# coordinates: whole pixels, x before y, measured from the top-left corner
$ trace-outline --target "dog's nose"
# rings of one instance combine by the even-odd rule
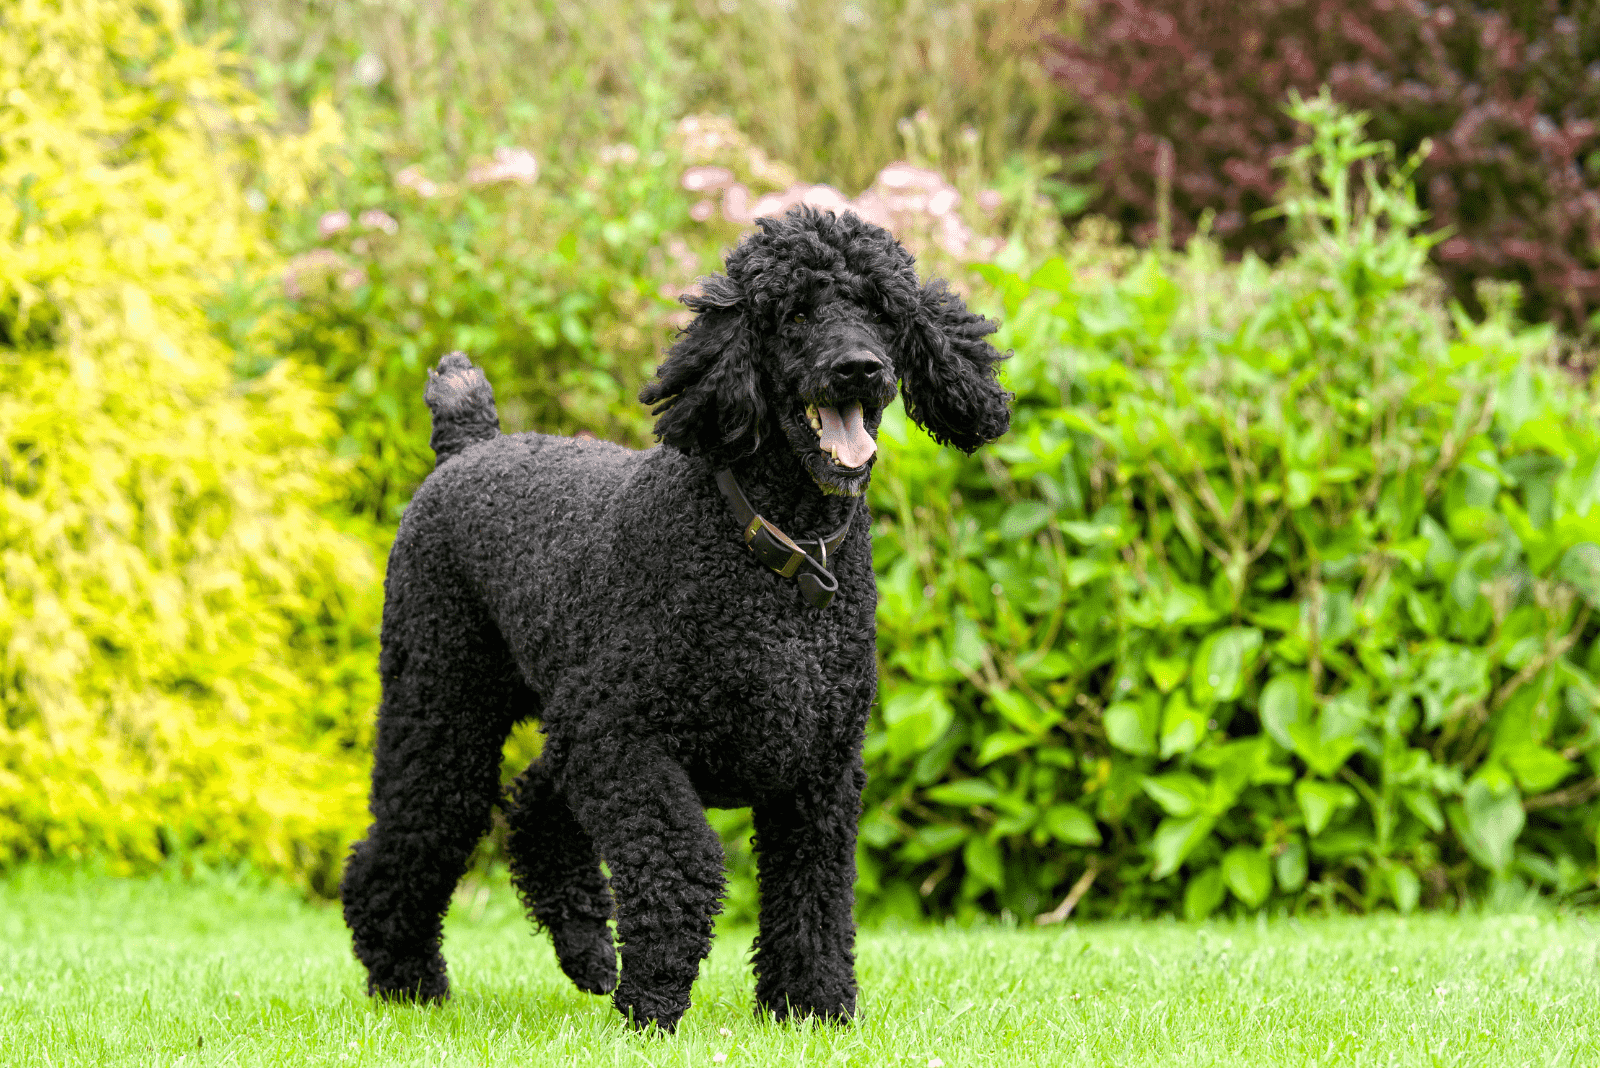
[[[845,353],[836,360],[830,370],[838,386],[845,388],[856,386],[864,386],[870,383],[874,375],[881,370],[883,363],[882,359],[868,349],[859,348]]]

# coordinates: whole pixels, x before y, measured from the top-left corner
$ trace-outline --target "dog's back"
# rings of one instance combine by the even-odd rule
[[[607,441],[522,433],[471,440],[450,426],[446,450],[405,511],[387,569],[390,587],[414,579],[426,588],[453,587],[483,611],[482,621],[510,638],[505,654],[519,661],[526,680],[536,692],[545,690],[545,671],[568,659],[566,645],[588,629],[584,606],[595,602],[596,569],[609,554],[613,528],[607,517],[645,454]]]

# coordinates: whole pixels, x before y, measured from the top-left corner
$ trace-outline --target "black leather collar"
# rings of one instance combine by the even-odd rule
[[[716,481],[735,517],[743,529],[743,541],[763,564],[784,577],[795,579],[807,604],[818,609],[827,607],[838,589],[838,582],[826,566],[828,557],[836,552],[850,531],[851,519],[830,536],[804,542],[814,548],[806,548],[754,511],[731,470],[725,468],[716,472]]]

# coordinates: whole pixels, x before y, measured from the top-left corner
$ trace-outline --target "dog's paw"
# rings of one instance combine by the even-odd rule
[[[656,991],[641,990],[630,984],[625,976],[613,996],[614,1005],[636,1030],[645,1030],[653,1023],[658,1032],[669,1034],[674,1032],[677,1024],[689,1006],[689,998],[685,995],[662,994]]]
[[[421,962],[405,966],[387,968],[381,976],[369,974],[367,990],[369,996],[382,1000],[423,1005],[440,1004],[450,998],[450,986],[442,958],[436,957],[431,961]]]
[[[586,992],[599,995],[612,992],[618,984],[617,956],[609,927],[601,926],[580,931],[552,931],[552,939],[561,969],[578,988]]]
[[[436,979],[424,980],[409,986],[386,986],[369,980],[368,987],[368,995],[379,1000],[420,1005],[437,1005],[449,1000],[450,992],[448,980],[441,976]]]

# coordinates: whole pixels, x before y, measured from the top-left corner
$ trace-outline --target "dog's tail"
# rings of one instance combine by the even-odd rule
[[[436,454],[436,464],[441,464],[469,446],[499,436],[500,428],[492,387],[481,369],[473,365],[465,354],[459,351],[446,354],[430,372],[424,400],[432,412],[431,446]]]

